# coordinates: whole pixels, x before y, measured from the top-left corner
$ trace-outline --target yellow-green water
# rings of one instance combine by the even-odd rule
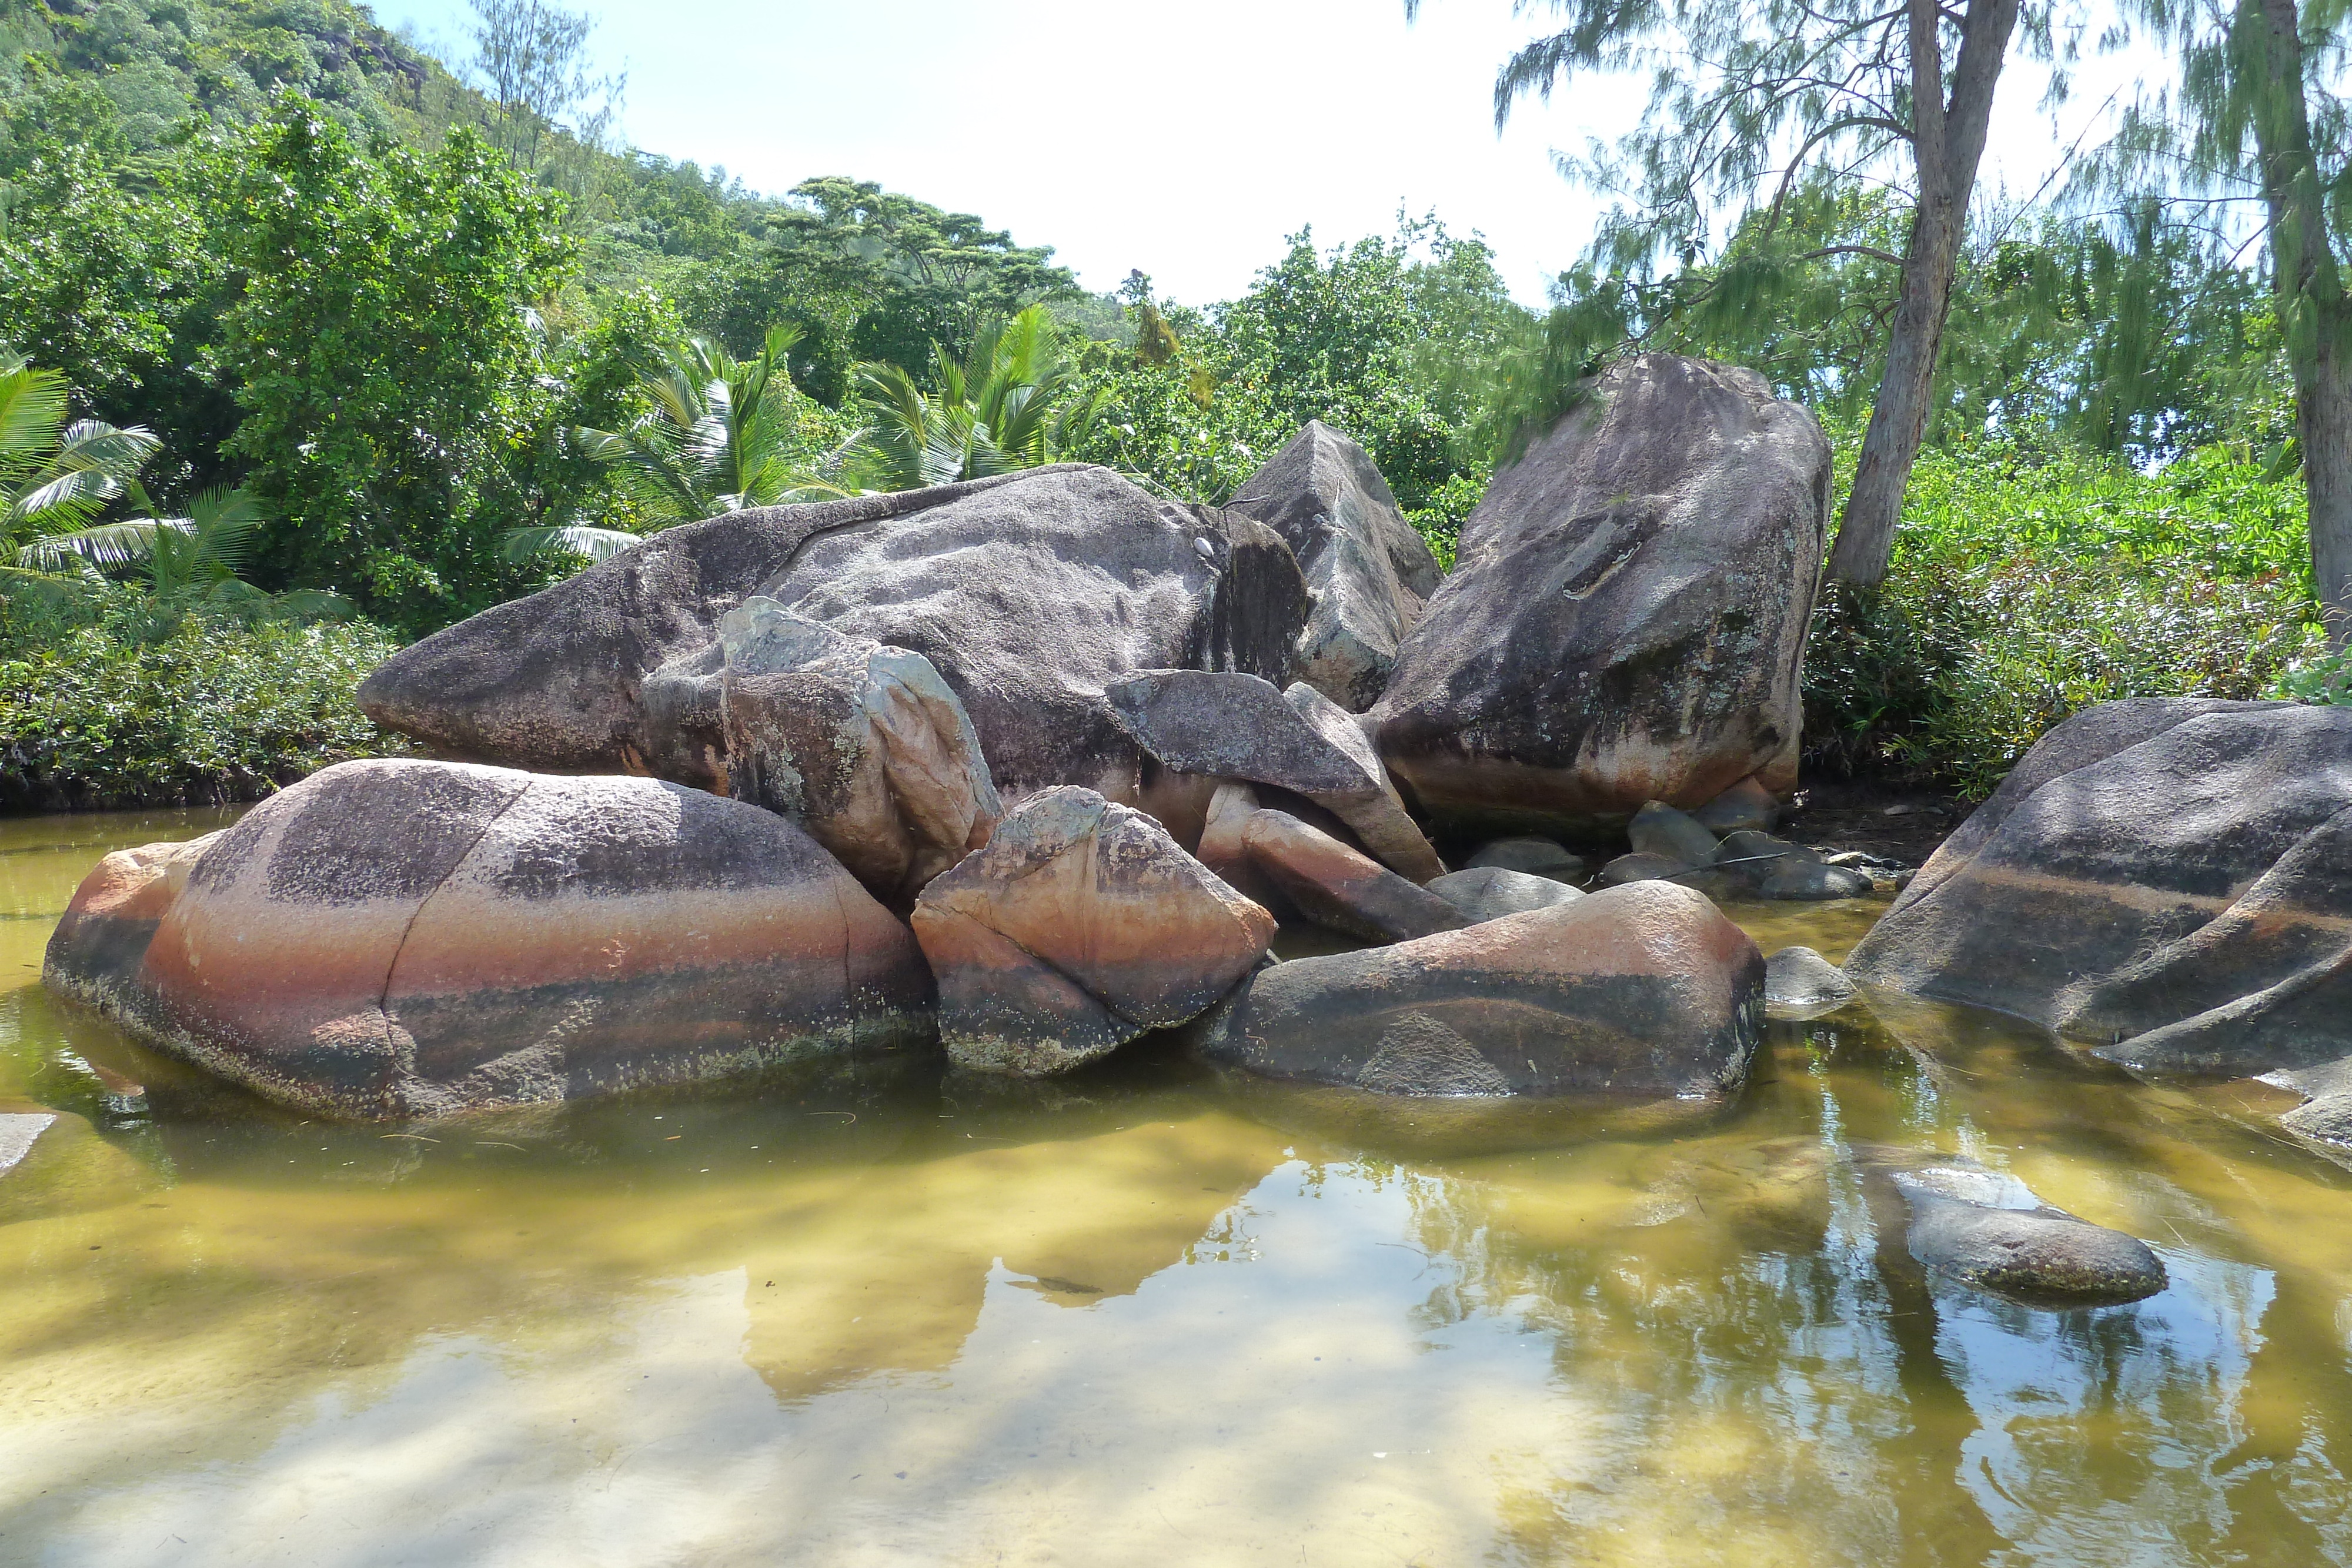
[[[2261,1090],[2135,1086],[1996,1020],[1926,1008],[1776,1028],[1770,1060],[1735,1114],[1680,1137],[1610,1134],[1480,1155],[1351,1145],[1291,1114],[1289,1100],[1223,1088],[1165,1059],[1036,1094],[924,1083],[852,1103],[776,1085],[418,1131],[311,1124],[191,1085],[37,989],[39,951],[75,881],[107,846],[202,832],[219,819],[185,815],[0,822],[0,1111],[36,1102],[85,1117],[98,1131],[58,1145],[34,1213],[0,1223],[0,1563],[73,1564],[2352,1564],[2352,1176],[2263,1129]],[[1902,1258],[1856,1153],[1880,1144],[1964,1154],[2016,1172],[2047,1200],[2155,1244],[2173,1284],[2137,1306],[2050,1313],[1924,1282]],[[1768,947],[1800,939],[1841,955],[1868,909],[1740,912]]]

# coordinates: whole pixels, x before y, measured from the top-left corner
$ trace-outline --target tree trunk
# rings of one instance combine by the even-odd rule
[[[1936,0],[1911,0],[1910,51],[1914,94],[1912,135],[1918,193],[1885,367],[1828,571],[1832,578],[1864,584],[1878,583],[1887,571],[1907,482],[1929,415],[1933,378],[1969,206],[1988,131],[1992,98],[2019,10],[2019,0],[1971,0],[1962,25],[1962,42],[1948,104],[1945,101]]]
[[[2352,632],[2352,312],[2326,228],[2326,198],[2313,150],[2295,0],[2245,0],[2236,18],[2233,54],[2260,70],[2253,119],[2263,192],[2269,213],[2274,281],[2295,390],[2315,588],[2331,643],[2342,648]]]

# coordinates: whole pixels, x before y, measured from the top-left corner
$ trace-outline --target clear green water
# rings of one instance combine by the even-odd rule
[[[1936,1009],[1776,1029],[1771,1061],[1734,1116],[1678,1138],[1612,1135],[1483,1155],[1414,1153],[1410,1130],[1369,1149],[1318,1131],[1285,1098],[1225,1091],[1169,1061],[1032,1095],[929,1084],[853,1106],[769,1087],[398,1134],[309,1124],[187,1085],[37,989],[40,947],[74,883],[105,847],[205,831],[217,816],[0,822],[0,1110],[28,1100],[88,1117],[57,1212],[0,1223],[0,1563],[67,1564],[2310,1564],[2352,1561],[2352,1176],[2261,1130],[2259,1091],[2136,1087],[1997,1021]],[[1968,1154],[2019,1174],[2049,1201],[2149,1239],[2171,1270],[2171,1289],[2135,1306],[2053,1314],[1927,1285],[1889,1248],[1856,1152],[1876,1143]],[[1758,914],[1759,937],[1843,952],[1869,909]]]

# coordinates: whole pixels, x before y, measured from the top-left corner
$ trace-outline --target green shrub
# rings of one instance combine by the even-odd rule
[[[98,620],[68,630],[48,645],[28,647],[18,625],[0,665],[0,809],[41,810],[224,802],[255,799],[331,763],[397,748],[352,704],[353,688],[398,645],[384,631],[365,622],[303,626],[269,622],[250,626],[188,619],[173,630],[149,624],[137,605],[117,601]]]
[[[2325,687],[2309,583],[2302,491],[2219,448],[2199,451],[2153,475],[2066,455],[2036,459],[2008,444],[1986,444],[1926,454],[1915,479],[1888,580],[1872,592],[1832,584],[1817,613],[1808,651],[1806,695],[1809,762],[1831,775],[1881,773],[1945,784],[1973,799],[1987,794],[2044,732],[2087,706],[2125,696],[2186,695],[2249,698]]]

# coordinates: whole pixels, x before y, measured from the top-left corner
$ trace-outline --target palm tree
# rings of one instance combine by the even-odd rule
[[[17,562],[25,568],[53,572],[77,565],[100,571],[142,568],[152,613],[160,630],[174,628],[190,610],[202,609],[247,620],[301,619],[349,613],[352,603],[341,595],[311,589],[272,594],[243,580],[266,516],[258,501],[245,489],[215,489],[196,497],[185,517],[160,517],[135,477],[123,482],[148,516],[45,535],[20,548]]]
[[[791,382],[786,356],[802,334],[796,326],[771,327],[759,354],[740,361],[715,341],[698,336],[663,347],[635,367],[637,384],[653,406],[619,433],[577,427],[570,437],[587,456],[612,468],[622,492],[648,520],[647,533],[733,510],[845,493],[812,472],[800,430],[800,397]],[[552,550],[604,560],[641,541],[644,534],[577,523],[512,530],[503,539],[509,559],[520,561]]]
[[[872,490],[903,490],[971,478],[1056,461],[1098,416],[1104,394],[1079,400],[1074,373],[1060,353],[1052,322],[1043,306],[1032,306],[1000,326],[982,330],[961,365],[935,341],[933,348],[935,391],[928,393],[899,366],[871,363],[859,367],[862,402],[874,428],[850,448],[849,471]]]
[[[21,356],[0,350],[0,547],[93,523],[108,504],[122,496],[159,441],[143,428],[121,429],[96,420],[68,421],[67,382],[61,372],[31,369]]]

